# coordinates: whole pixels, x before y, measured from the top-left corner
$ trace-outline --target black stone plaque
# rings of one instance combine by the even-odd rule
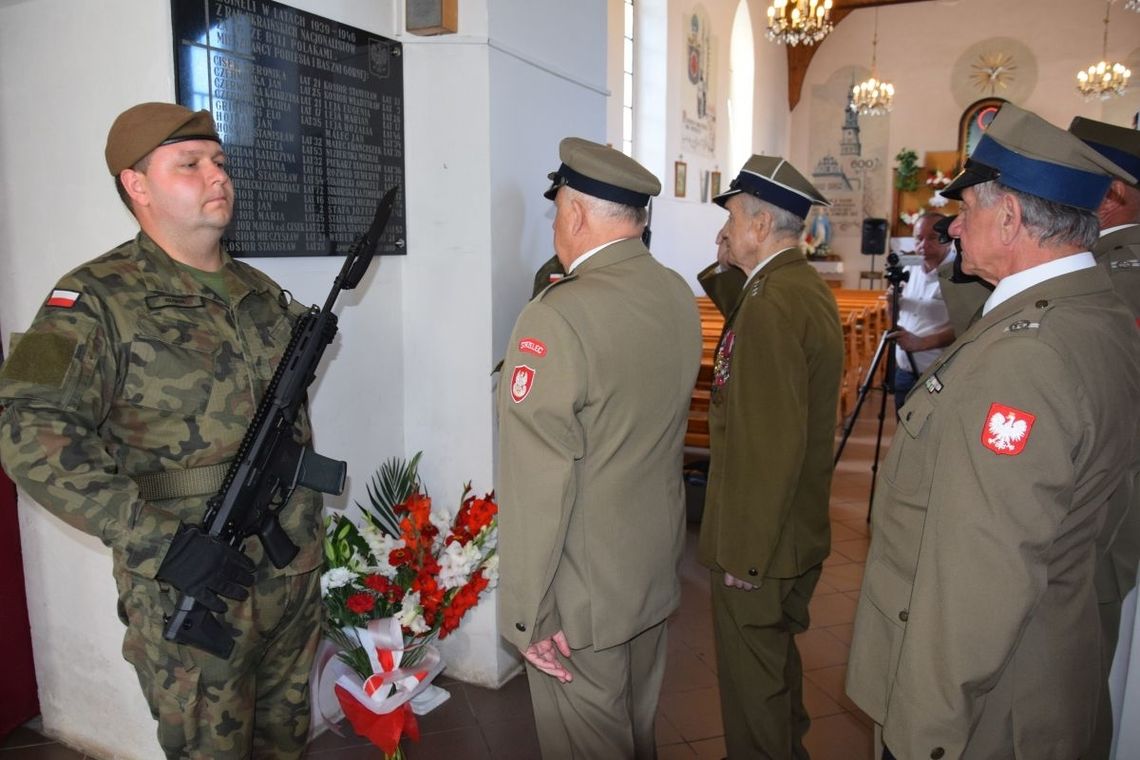
[[[332,239],[342,254],[349,243],[368,228],[383,192],[395,185],[404,186],[403,75],[401,43],[268,0],[171,0],[178,102],[194,110],[209,109],[214,117],[228,157],[228,168],[236,190],[235,216],[224,240],[234,256],[295,256],[328,255]],[[378,253],[406,254],[405,198],[400,191]]]

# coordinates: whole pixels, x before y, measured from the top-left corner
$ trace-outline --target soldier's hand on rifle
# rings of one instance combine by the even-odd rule
[[[170,547],[156,575],[157,580],[165,582],[192,597],[212,612],[224,613],[228,607],[219,597],[241,601],[249,597],[248,587],[254,582],[254,563],[241,552],[215,537],[203,532],[198,526],[182,524],[175,535]]]

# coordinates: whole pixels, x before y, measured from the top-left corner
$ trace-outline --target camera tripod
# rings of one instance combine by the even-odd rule
[[[902,283],[909,279],[909,274],[898,265],[898,256],[892,252],[887,259],[888,263],[884,277],[892,286],[890,302],[891,326],[881,337],[863,381],[860,386],[854,408],[844,427],[840,443],[836,451],[833,464],[837,465],[855,425],[860,411],[870,391],[884,354],[886,358],[884,381],[878,386],[882,393],[880,403],[874,453],[871,469],[872,474],[868,508],[868,522],[875,489],[888,396],[893,396],[896,361],[895,347],[897,340],[900,290]],[[916,367],[913,356],[906,350],[907,359],[913,371]]]

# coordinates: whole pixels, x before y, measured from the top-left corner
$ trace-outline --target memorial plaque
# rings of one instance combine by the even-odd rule
[[[171,0],[178,103],[194,110],[211,110],[228,157],[227,167],[236,190],[235,217],[224,239],[233,256],[295,256],[328,255],[330,240],[336,241],[339,253],[368,228],[383,192],[395,185],[404,186],[404,152],[402,47],[399,42],[267,0]],[[406,254],[405,198],[401,189],[378,253]]]

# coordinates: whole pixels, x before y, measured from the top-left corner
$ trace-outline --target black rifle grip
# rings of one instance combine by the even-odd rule
[[[266,555],[276,568],[285,568],[298,553],[299,549],[292,541],[281,526],[276,511],[266,511],[262,516],[257,531]]]

